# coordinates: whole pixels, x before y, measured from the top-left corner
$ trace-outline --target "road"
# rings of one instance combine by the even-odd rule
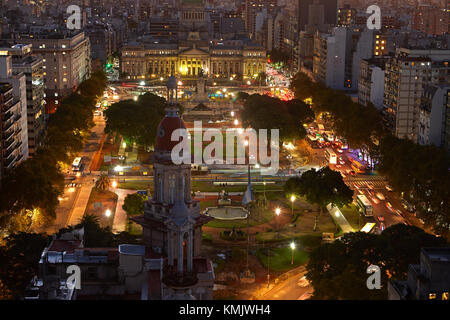
[[[89,174],[89,169],[95,155],[99,152],[102,141],[104,138],[104,132],[105,122],[103,118],[99,116],[95,116],[94,119],[95,126],[91,129],[91,133],[84,147],[83,151],[79,155],[82,159],[84,170],[83,169],[84,176],[76,177],[70,172],[66,174],[66,185],[64,189],[64,193],[56,210],[56,221],[51,225],[45,226],[45,229],[39,230],[51,234],[66,226],[77,224],[84,214],[91,190],[94,184],[95,178]],[[75,186],[70,185],[74,182]]]
[[[307,281],[302,279],[306,273],[304,266],[300,267],[299,266],[300,272],[279,283],[274,285],[271,289],[258,297],[261,300],[304,300],[310,297],[313,292],[313,288],[309,284]]]

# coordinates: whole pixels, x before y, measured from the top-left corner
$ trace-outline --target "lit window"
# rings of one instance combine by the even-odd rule
[[[432,299],[436,299],[436,294],[434,293],[430,293],[429,295],[429,299],[432,300]]]
[[[442,294],[442,300],[449,300],[449,292],[445,292],[443,293]]]

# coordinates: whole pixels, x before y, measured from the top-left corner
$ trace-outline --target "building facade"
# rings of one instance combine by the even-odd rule
[[[420,255],[420,264],[415,264],[409,265],[408,272],[408,277],[407,281],[394,281],[390,280],[388,283],[388,300],[449,300],[450,284],[450,248],[422,248]]]
[[[74,91],[80,83],[89,77],[91,71],[90,48],[90,43],[89,38],[85,36],[84,32],[72,33],[67,32],[58,34],[46,33],[34,34],[32,38],[26,40],[33,45],[33,54],[42,56],[43,60],[44,78],[47,107],[47,112],[52,112],[59,104],[62,98],[68,95]]]
[[[28,152],[30,157],[32,157],[37,149],[42,145],[45,132],[45,117],[44,78],[43,59],[39,56],[32,56],[32,46],[30,45],[17,44],[9,48],[0,48],[0,54],[3,53],[12,57],[12,70],[16,73],[23,73],[26,77],[27,120],[28,142]]]
[[[121,71],[124,79],[149,79],[162,77],[167,78],[174,69],[180,78],[196,78],[201,75],[214,78],[252,78],[260,72],[265,71],[266,57],[266,50],[261,46],[240,41],[225,41],[221,44],[212,44],[195,37],[195,33],[191,33],[191,40],[181,41],[177,43],[131,43],[123,46],[121,56]]]
[[[419,122],[419,106],[424,87],[428,84],[444,84],[450,82],[449,64],[450,50],[418,49],[411,49],[399,48],[395,56],[386,63],[384,91],[384,103],[386,118],[394,134],[400,138],[406,138],[416,142],[418,141]]]
[[[446,136],[450,128],[446,128],[447,122],[447,113],[449,112],[448,105],[448,99],[450,92],[450,84],[445,85],[428,85],[423,88],[423,92],[420,100],[419,111],[419,130],[418,143],[424,145],[432,144],[439,147],[445,146]]]

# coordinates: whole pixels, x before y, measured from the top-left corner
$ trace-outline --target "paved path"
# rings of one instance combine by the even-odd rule
[[[136,192],[135,190],[121,189],[116,189],[115,192],[118,196],[117,205],[115,212],[112,230],[114,233],[119,232],[126,231],[127,216],[125,211],[122,208],[123,203],[125,198],[128,194],[132,194]]]
[[[345,217],[339,209],[338,207],[332,207],[330,203],[328,206],[327,204],[327,209],[335,223],[339,225],[343,232],[343,233],[354,232],[358,230],[354,230],[352,226],[350,225]]]

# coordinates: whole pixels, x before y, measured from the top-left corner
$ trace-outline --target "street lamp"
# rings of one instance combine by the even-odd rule
[[[294,256],[295,244],[294,242],[291,242],[290,247],[292,251],[291,265],[293,265],[294,260]]]
[[[290,199],[291,201],[291,210],[292,216],[294,215],[293,212],[293,208],[294,202],[296,199],[295,195],[291,195]]]
[[[112,187],[115,188],[117,187],[117,181],[115,180],[113,181],[112,182]]]
[[[236,127],[239,123],[238,119],[235,119],[234,121],[234,125],[236,125]]]
[[[234,111],[231,111],[231,116],[234,117],[235,113]]]
[[[108,217],[112,216],[111,215],[111,210],[109,209],[108,208],[105,212],[105,216]]]
[[[275,212],[277,216],[277,220],[276,218],[277,222],[277,229],[279,229],[279,223],[278,218],[281,212],[281,209],[280,208],[276,208]]]

